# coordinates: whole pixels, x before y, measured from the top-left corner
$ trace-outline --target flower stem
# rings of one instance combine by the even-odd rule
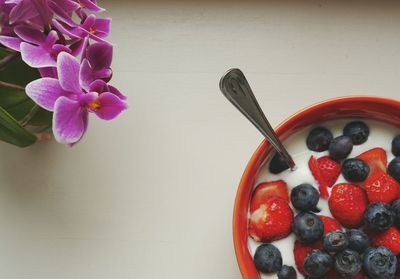
[[[13,52],[11,53],[0,60],[0,70],[2,70],[6,67],[8,63],[12,62],[15,58],[19,57],[20,54],[17,52]]]
[[[21,126],[25,127],[29,122],[35,115],[39,109],[39,106],[38,105],[34,105],[27,115],[20,121]]]
[[[51,138],[51,133],[49,132],[41,132],[39,133],[35,133],[35,135],[38,139],[39,141],[50,140]]]
[[[25,87],[15,84],[2,81],[0,81],[0,87],[11,89],[17,90],[20,91],[25,91]]]

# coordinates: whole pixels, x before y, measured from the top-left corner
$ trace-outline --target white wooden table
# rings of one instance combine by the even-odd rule
[[[84,140],[72,149],[52,142],[40,143],[24,150],[0,143],[0,278],[15,279],[110,279],[197,278],[202,279],[241,278],[234,255],[231,226],[232,212],[236,188],[248,159],[261,140],[261,136],[221,95],[218,88],[219,77],[230,67],[242,67],[273,126],[277,124],[292,113],[312,103],[336,96],[355,94],[369,94],[396,98],[400,96],[400,3],[363,1],[358,4],[349,4],[344,1],[258,1],[124,1],[102,1],[113,21],[113,28],[110,40],[116,44],[113,83],[129,96],[130,109],[114,122],[108,124],[91,117],[90,129]]]

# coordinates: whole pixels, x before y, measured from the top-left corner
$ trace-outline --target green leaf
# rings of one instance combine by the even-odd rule
[[[7,109],[5,109],[15,120],[19,121],[23,119],[31,110],[34,104],[33,101],[28,99],[23,102],[22,102]]]
[[[38,126],[50,126],[51,128],[52,122],[53,113],[49,111],[39,108],[39,109],[34,116],[28,123],[29,125]]]
[[[0,80],[7,82],[16,84],[24,86],[33,80],[40,78],[40,74],[39,74],[38,70],[30,67],[18,57],[12,61],[7,65],[6,70],[0,70]],[[7,50],[0,47],[0,59],[5,57],[11,53]]]
[[[3,87],[0,87],[0,105],[17,120],[22,119],[32,108],[34,104],[26,94],[25,91],[21,90]],[[13,60],[7,64],[5,68],[0,69],[0,81],[14,84],[24,86],[31,80],[36,79],[37,75],[37,71],[32,69],[21,60],[20,55]],[[8,51],[3,48],[0,48],[0,59],[2,59],[12,54],[12,53]]]
[[[37,138],[32,134],[25,130],[6,110],[0,107],[0,140],[4,141],[11,144],[21,147],[25,147],[31,145],[36,142]]]
[[[19,121],[23,119],[32,109],[35,104],[26,94],[25,91],[14,89],[0,87],[0,106],[6,110],[12,117]],[[6,82],[24,86],[31,81],[40,78],[40,76],[37,70],[30,67],[22,61],[21,57],[19,56],[9,63],[5,69],[0,69],[0,80]],[[51,126],[52,120],[52,113],[40,108],[28,123],[29,125],[36,126]],[[1,59],[12,53],[7,49],[0,47],[0,59]]]

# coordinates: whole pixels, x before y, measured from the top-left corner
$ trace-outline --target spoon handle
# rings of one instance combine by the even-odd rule
[[[220,89],[226,98],[245,116],[250,120],[253,124],[268,140],[280,155],[284,157],[286,161],[292,170],[295,168],[295,162],[285,148],[275,133],[259,105],[242,71],[238,69],[231,69],[220,79]]]

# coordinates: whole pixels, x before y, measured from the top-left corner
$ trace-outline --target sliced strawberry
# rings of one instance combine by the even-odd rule
[[[381,233],[378,233],[373,235],[371,240],[371,244],[374,246],[384,246],[391,250],[395,255],[399,255],[400,253],[400,231],[395,227],[390,227],[388,230]]]
[[[296,240],[294,246],[294,251],[293,249],[295,261],[298,271],[304,275],[304,261],[307,256],[312,252],[312,250],[318,249],[322,249],[323,246],[322,241],[318,241],[312,244],[304,244]]]
[[[277,197],[271,197],[261,204],[259,208],[252,212],[249,219],[249,226],[248,228],[250,236],[257,241],[265,242],[269,242],[280,239],[284,238],[291,233],[291,228],[293,220],[293,213],[287,201],[281,198]]]
[[[336,220],[330,217],[321,215],[319,216],[324,226],[324,235],[325,235],[330,232],[333,232],[338,230],[342,230],[342,227],[340,223]]]
[[[318,165],[321,173],[328,185],[328,187],[332,187],[335,183],[337,179],[341,172],[341,167],[339,163],[328,156],[325,156],[318,159],[317,160]]]
[[[326,156],[316,159],[312,155],[309,160],[308,164],[313,176],[319,185],[319,190],[322,198],[328,198],[329,196],[328,187],[333,186],[341,172],[341,168],[340,164],[332,159],[328,156]]]
[[[373,148],[357,156],[357,158],[363,160],[370,168],[370,173],[372,173],[376,171],[376,170],[380,170],[384,172],[386,172],[387,160],[387,155],[385,150],[381,148]]]
[[[250,205],[250,212],[252,212],[256,210],[271,197],[278,197],[282,198],[288,202],[289,202],[289,196],[287,184],[282,180],[276,180],[278,181],[263,182],[258,185],[253,193]]]
[[[341,183],[334,186],[332,190],[331,195],[328,202],[330,211],[333,217],[338,221],[344,226],[348,228],[359,228],[363,223],[363,218],[364,212],[368,205],[368,199],[364,189],[352,184],[346,183]]]
[[[393,178],[391,176],[380,170],[376,170],[374,173],[370,174],[365,183],[365,187],[368,197],[369,202],[372,203],[377,202],[381,202],[390,203],[397,199],[399,195],[400,187],[399,183]]]

